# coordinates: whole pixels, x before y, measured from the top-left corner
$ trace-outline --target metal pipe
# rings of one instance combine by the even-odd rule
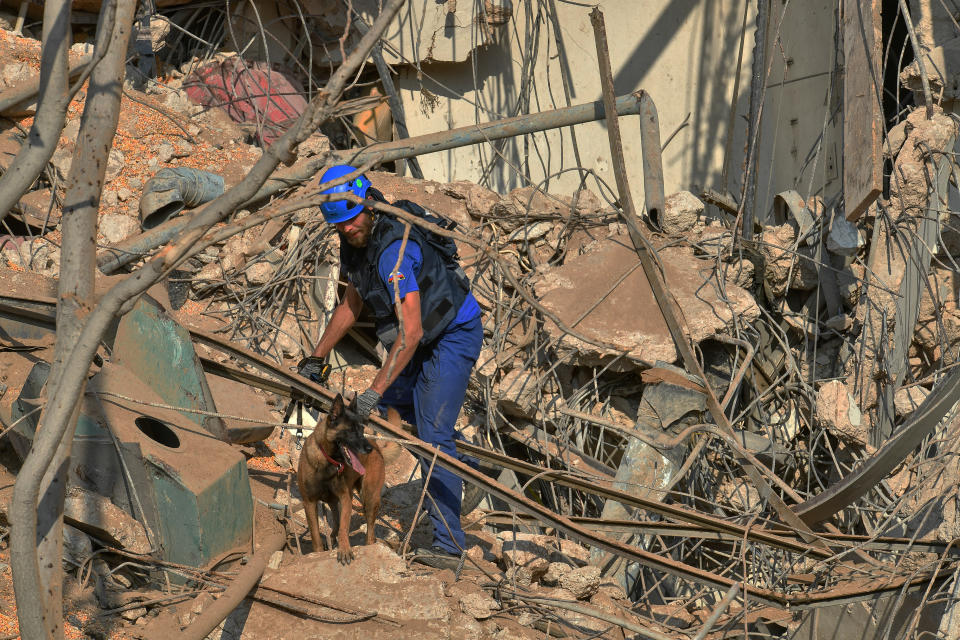
[[[385,143],[379,143],[358,149],[335,151],[294,166],[271,177],[249,202],[257,202],[308,179],[325,166],[332,164],[352,164],[357,167],[370,162],[388,162],[486,142],[605,119],[604,102],[597,101],[580,105],[468,126]],[[102,273],[109,274],[147,254],[187,229],[192,219],[193,214],[169,220],[150,230],[100,251],[97,257],[98,267]],[[617,115],[622,116],[641,114],[643,92],[618,97],[615,102]]]
[[[753,237],[753,228],[755,217],[755,203],[758,169],[757,156],[759,152],[759,144],[763,94],[765,89],[765,79],[766,43],[769,20],[769,0],[758,0],[755,39],[753,54],[750,100],[750,112],[748,124],[748,138],[747,161],[743,177],[742,222],[741,237],[749,242]]]
[[[660,228],[661,217],[664,211],[665,203],[664,181],[662,163],[662,154],[658,116],[655,104],[647,93],[643,92],[640,103],[641,141],[643,174],[644,184],[645,207],[648,218],[656,227]]]
[[[379,143],[358,149],[336,151],[331,154],[334,162],[352,163],[355,167],[371,161],[385,162],[523,135],[605,119],[604,102],[598,101],[570,107],[487,122],[386,143]],[[643,94],[639,92],[616,98],[616,115],[640,115]]]
[[[259,581],[265,571],[269,558],[274,552],[283,549],[286,537],[281,533],[273,533],[240,571],[220,597],[206,608],[179,636],[179,640],[203,640],[238,606]]]

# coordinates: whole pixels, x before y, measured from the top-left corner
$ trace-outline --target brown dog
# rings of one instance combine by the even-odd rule
[[[384,462],[380,449],[363,437],[363,426],[351,410],[345,407],[342,396],[338,394],[332,405],[329,413],[305,441],[298,465],[297,480],[315,552],[320,550],[320,529],[318,515],[318,500],[325,502],[331,510],[331,531],[337,531],[338,561],[348,565],[354,557],[348,537],[352,512],[352,490],[357,489],[360,493],[367,527],[365,544],[369,545],[375,542],[375,521],[379,511],[381,491],[384,483]],[[327,548],[331,547],[330,537],[326,536]]]

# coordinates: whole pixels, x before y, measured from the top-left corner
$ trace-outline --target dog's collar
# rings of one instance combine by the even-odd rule
[[[337,475],[341,475],[343,472],[345,467],[345,463],[334,460],[325,450],[318,442],[318,446],[326,460],[337,468]]]

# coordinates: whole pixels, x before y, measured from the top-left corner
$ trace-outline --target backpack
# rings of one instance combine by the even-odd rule
[[[420,227],[421,232],[433,249],[437,251],[448,265],[452,262],[458,265],[459,258],[457,245],[452,238],[440,235],[428,229]],[[400,200],[391,204],[403,210],[443,229],[449,231],[454,231],[458,229],[458,224],[454,221],[431,213],[417,203],[407,200]]]

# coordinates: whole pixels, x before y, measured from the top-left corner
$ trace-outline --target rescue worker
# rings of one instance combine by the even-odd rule
[[[400,257],[404,225],[392,216],[343,199],[320,204],[325,221],[335,226],[341,237],[341,275],[347,282],[345,293],[312,354],[299,364],[300,375],[317,380],[330,368],[325,362],[330,352],[357,319],[364,305],[373,313],[378,337],[389,354],[370,386],[356,397],[356,411],[364,421],[376,407],[381,412],[392,405],[405,421],[415,425],[420,438],[445,453],[475,465],[475,461],[458,454],[454,442],[461,437],[454,427],[463,403],[470,373],[479,356],[483,335],[480,309],[457,259],[454,242],[412,224],[408,241]],[[457,475],[435,464],[428,484],[426,505],[433,527],[433,547],[416,551],[414,559],[439,569],[456,565],[464,548],[464,534],[460,524],[462,481]],[[362,175],[323,193],[352,193],[362,198],[387,202],[366,177]],[[327,170],[320,179],[321,184],[357,171],[353,166],[339,165]],[[398,286],[405,341],[400,340],[393,284]],[[426,212],[412,201],[398,201],[393,205],[422,216]],[[432,460],[420,459],[422,473],[425,478]],[[444,221],[428,215],[427,220]]]

